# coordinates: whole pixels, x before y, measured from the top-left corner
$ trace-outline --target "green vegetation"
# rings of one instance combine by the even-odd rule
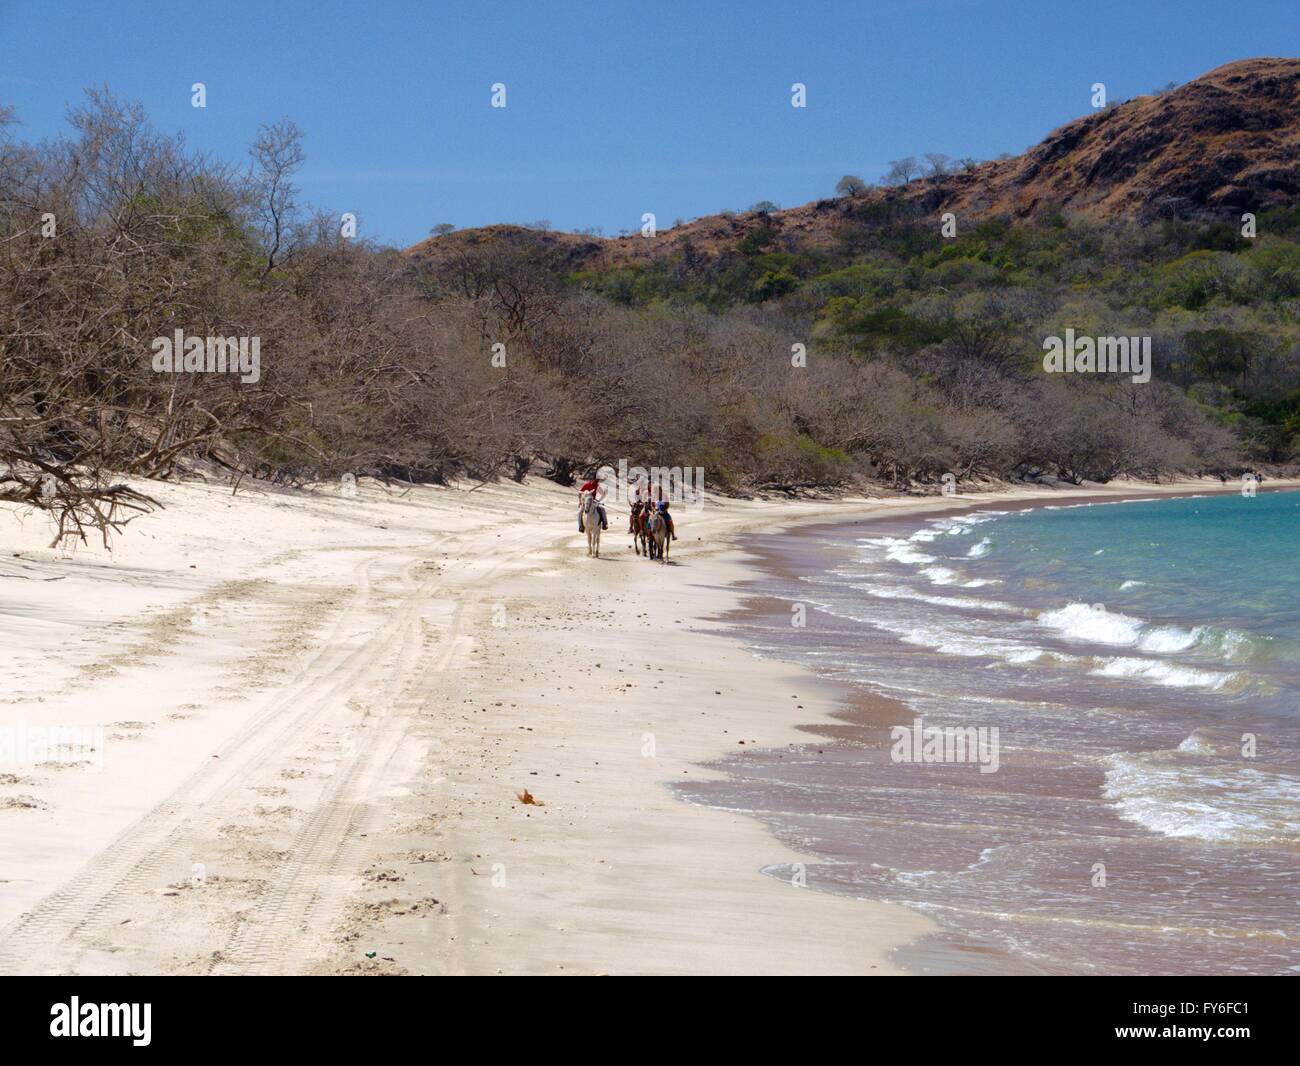
[[[285,121],[261,130],[247,173],[210,162],[154,131],[139,111],[94,92],[65,140],[34,145],[15,140],[10,115],[0,109],[0,494],[55,510],[65,534],[106,527],[145,501],[120,486],[121,473],[161,479],[196,469],[289,482],[353,472],[435,481],[456,475],[521,477],[539,466],[561,481],[603,462],[704,467],[710,486],[796,490],[872,478],[901,487],[938,483],[940,476],[1090,479],[1202,472],[1232,476],[1250,467],[1294,465],[1300,445],[1300,209],[1261,214],[1253,241],[1224,221],[1097,224],[1046,211],[1037,221],[962,223],[954,240],[941,239],[938,218],[900,199],[862,197],[846,186],[840,226],[820,245],[786,232],[766,204],[721,251],[671,237],[659,259],[606,270],[578,264],[540,225],[470,241],[440,225],[442,251],[426,266],[352,236],[337,216],[299,208],[291,177],[303,160],[297,129]],[[1154,379],[1141,385],[1122,375],[1047,375],[1042,370],[1043,338],[1072,329],[1082,335],[1152,337]],[[180,329],[190,336],[260,338],[261,377],[155,370],[150,342]],[[921,164],[899,160],[901,181]]]
[[[571,283],[627,307],[698,306],[718,312],[753,304],[788,322],[792,334],[807,333],[836,360],[882,360],[920,380],[932,379],[931,362],[965,322],[995,327],[1026,373],[1040,365],[1042,338],[1072,325],[1080,334],[1152,336],[1156,378],[1176,387],[1218,426],[1231,428],[1242,443],[1241,462],[1287,463],[1300,453],[1296,398],[1300,385],[1300,209],[1266,212],[1257,219],[1258,238],[1248,240],[1233,223],[1172,220],[1145,229],[1130,223],[1071,222],[1057,214],[1021,224],[993,218],[964,229],[955,239],[942,240],[936,221],[880,203],[862,206],[836,235],[833,250],[784,242],[770,219],[748,231],[733,251],[701,263],[688,247],[648,264],[573,276]]]

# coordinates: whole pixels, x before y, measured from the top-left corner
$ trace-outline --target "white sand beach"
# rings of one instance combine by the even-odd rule
[[[1071,496],[1220,490],[1216,482],[1001,491],[979,496],[790,502],[707,497],[699,513],[682,512],[669,566],[634,556],[621,512],[612,511],[600,561],[590,559],[575,525],[574,491],[538,482],[405,488],[363,482],[355,499],[331,485],[300,493],[193,483],[140,485],[166,507],[129,525],[111,544],[52,550],[45,516],[8,505],[0,511],[0,631],[9,679],[0,701],[0,973],[895,973],[891,951],[931,932],[930,922],[911,910],[803,890],[761,875],[763,865],[800,861],[748,817],[684,804],[665,785],[707,773],[700,764],[738,749],[807,743],[796,727],[830,714],[838,694],[802,670],[752,657],[717,619],[740,603],[749,560],[732,546],[733,535],[876,513],[937,511],[957,504]]]

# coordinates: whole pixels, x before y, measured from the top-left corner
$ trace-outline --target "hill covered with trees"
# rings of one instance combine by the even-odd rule
[[[0,495],[54,510],[69,532],[114,521],[149,502],[120,483],[121,474],[157,478],[204,470],[292,483],[349,472],[415,479],[547,475],[563,480],[605,461],[703,467],[709,486],[737,490],[829,487],[869,477],[901,489],[937,484],[939,477],[1106,479],[1294,467],[1300,447],[1300,210],[1295,205],[1298,62],[1262,59],[1224,68],[1183,88],[1079,120],[1024,156],[873,189],[851,183],[842,196],[788,212],[761,209],[619,241],[510,226],[443,234],[403,253],[354,238],[344,217],[301,206],[292,177],[303,160],[302,135],[287,121],[262,129],[244,168],[205,159],[153,128],[140,110],[99,92],[71,116],[71,134],[54,142],[25,143],[8,113],[0,123]],[[1153,378],[1042,372],[1043,340],[1065,333],[1151,337]],[[258,375],[159,370],[155,344],[179,331],[192,338],[257,338]],[[1166,164],[1175,158],[1221,160],[1195,189]],[[1187,104],[1206,94],[1219,104],[1212,114]]]

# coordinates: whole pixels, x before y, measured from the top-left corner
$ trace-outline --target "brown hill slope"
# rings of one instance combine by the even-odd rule
[[[714,255],[731,248],[764,220],[784,238],[816,245],[828,242],[846,215],[867,205],[903,201],[934,212],[951,211],[971,217],[1002,215],[1020,218],[1055,209],[1096,218],[1129,217],[1143,222],[1162,217],[1229,216],[1300,202],[1300,58],[1256,58],[1223,65],[1170,92],[1137,98],[1067,123],[1022,156],[983,163],[958,174],[920,179],[901,186],[871,189],[856,197],[820,200],[763,216],[756,212],[702,217],[647,238],[637,235],[607,239],[553,231],[535,238],[568,256],[574,267],[603,268],[651,259],[672,252],[687,238],[697,254]],[[526,232],[517,226],[489,226],[432,238],[406,250],[416,262],[436,264],[468,248]]]

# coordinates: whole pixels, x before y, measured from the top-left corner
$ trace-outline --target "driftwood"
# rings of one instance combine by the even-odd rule
[[[110,533],[119,531],[134,518],[163,506],[158,500],[123,483],[99,483],[93,473],[78,476],[66,469],[51,468],[42,463],[45,468],[38,474],[10,472],[0,479],[0,499],[23,503],[50,514],[57,530],[49,547],[56,547],[66,539],[78,539],[87,543],[87,531],[96,531],[107,548]]]

